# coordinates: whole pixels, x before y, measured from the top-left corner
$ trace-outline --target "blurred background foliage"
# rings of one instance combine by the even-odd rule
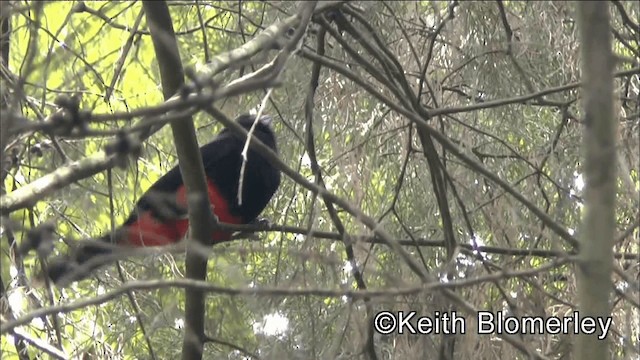
[[[462,110],[429,119],[430,124],[571,232],[578,236],[582,207],[581,97],[577,87],[499,106],[464,110],[469,106],[521,96],[581,81],[575,5],[568,2],[354,2],[352,3],[404,70],[403,75],[426,108]],[[507,250],[530,249],[564,253],[572,248],[515,199],[451,153],[437,147],[448,181],[448,198],[455,237],[459,244],[496,247],[507,251],[459,251],[450,265],[444,246],[441,214],[434,193],[430,170],[414,125],[371,95],[367,90],[331,69],[323,68],[314,102],[315,149],[327,188],[378,221],[426,269],[444,281],[473,278],[500,271],[536,268],[558,256],[511,253]],[[36,122],[55,111],[54,99],[61,94],[81,96],[81,107],[97,114],[124,112],[163,103],[159,75],[144,15],[136,34],[130,32],[142,10],[140,2],[64,2],[44,2],[39,16],[32,2],[14,2],[8,70],[13,78],[24,82],[13,109]],[[308,296],[231,296],[213,293],[208,296],[206,358],[361,358],[368,327],[363,303],[340,297]],[[26,229],[52,219],[56,225],[56,251],[67,252],[65,241],[99,235],[125,219],[139,195],[177,162],[169,128],[165,127],[144,143],[142,156],[125,168],[97,174],[64,188],[29,208],[11,213],[15,239],[22,242]],[[58,316],[63,350],[74,358],[146,359],[150,343],[157,359],[179,358],[182,340],[184,295],[179,288],[135,292],[147,339],[126,296]],[[298,234],[275,232],[259,233],[260,241],[243,240],[218,246],[209,263],[208,281],[221,286],[356,289],[342,242],[315,236],[309,231]],[[170,9],[184,65],[198,70],[218,54],[246,43],[265,27],[298,11],[296,2],[170,1]],[[121,261],[122,279],[114,265],[96,272],[92,278],[49,293],[32,285],[32,279],[42,268],[33,254],[17,260],[3,237],[1,274],[13,312],[19,315],[39,307],[96,296],[130,279],[166,279],[184,276],[184,255],[166,254]],[[564,316],[576,303],[572,264],[531,275],[457,288],[456,293],[478,309],[507,310],[525,316]],[[10,141],[3,163],[4,190],[8,193],[70,162],[101,151],[112,135],[56,139],[38,132]],[[265,110],[273,116],[283,162],[314,182],[307,151],[304,109],[313,62],[301,57],[292,57]],[[619,122],[617,223],[620,235],[638,219],[638,124],[640,82],[637,73],[616,78],[616,115]],[[336,232],[322,202],[287,177],[263,216],[275,224],[316,231]],[[397,289],[420,282],[400,257],[384,245],[358,241],[355,255],[369,289]],[[638,67],[638,2],[612,2],[610,6],[618,72]],[[618,293],[613,304],[614,329],[610,336],[613,351],[619,359],[638,356],[638,303]],[[436,358],[443,337],[375,336],[376,348],[381,359]],[[526,358],[511,346],[491,336],[479,336],[471,334],[457,337],[455,353],[458,358]],[[376,310],[414,310],[426,315],[450,306],[436,291],[373,300]],[[572,353],[566,336],[522,335],[526,346],[557,360]],[[372,84],[377,81],[329,34],[325,54]],[[220,101],[217,105],[230,117],[256,109],[266,92],[261,90]],[[615,253],[632,255],[616,259],[618,266],[637,275],[638,227],[615,244]],[[212,139],[222,127],[203,112],[194,116],[200,145]],[[51,317],[25,327],[32,336],[58,343]],[[355,217],[339,212],[349,234],[365,238],[373,235]],[[128,128],[132,121],[91,123],[96,133]],[[228,70],[216,80],[225,83],[253,70],[256,64]],[[2,359],[18,359],[12,337],[2,335]],[[372,60],[357,40],[345,35],[345,40],[365,58]],[[309,33],[302,47],[315,50],[316,38]],[[614,279],[621,293],[631,289],[618,278]],[[47,358],[35,349],[30,350],[32,358]],[[126,41],[133,41],[129,53],[122,53]]]

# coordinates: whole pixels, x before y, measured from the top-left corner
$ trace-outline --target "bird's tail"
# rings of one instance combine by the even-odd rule
[[[79,240],[77,245],[73,251],[66,255],[51,259],[46,266],[46,276],[58,286],[64,286],[70,283],[84,279],[94,270],[101,266],[109,263],[115,260],[114,256],[116,252],[117,246],[111,243],[110,235],[106,235],[96,239]]]

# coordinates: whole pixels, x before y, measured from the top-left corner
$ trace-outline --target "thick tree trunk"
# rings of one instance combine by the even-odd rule
[[[613,116],[613,79],[612,75],[614,60],[611,50],[611,40],[609,20],[609,4],[605,2],[580,2],[578,6],[581,27],[583,92],[585,116],[584,150],[585,154],[584,169],[586,181],[585,194],[585,211],[580,236],[579,262],[577,268],[579,309],[581,317],[610,317],[610,296],[612,288],[611,272],[613,255],[612,249],[615,227],[616,165],[616,123]],[[601,360],[610,358],[608,340],[597,340],[597,334],[591,335],[579,334],[577,340],[573,358]]]

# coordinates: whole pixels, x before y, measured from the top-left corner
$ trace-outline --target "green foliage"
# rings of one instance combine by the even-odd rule
[[[357,2],[373,33],[349,15],[362,38],[343,31],[344,40],[379,73],[352,57],[336,39],[327,34],[326,56],[406,111],[425,110],[418,115],[475,163],[470,163],[435,139],[437,164],[429,161],[419,128],[411,120],[338,71],[323,66],[313,104],[314,153],[327,189],[376,221],[436,283],[493,277],[454,289],[455,294],[478,310],[517,310],[522,315],[562,316],[576,304],[573,263],[536,271],[574,249],[518,199],[480,172],[479,166],[503,180],[530,203],[572,233],[578,232],[584,208],[584,191],[576,179],[583,173],[581,92],[577,86],[520,101],[515,98],[581,81],[579,50],[572,4],[501,1],[513,35],[509,38],[497,2],[460,2],[449,19],[449,2],[415,2]],[[159,71],[144,15],[136,34],[130,32],[143,8],[139,2],[85,2],[92,12],[74,12],[81,2],[45,2],[39,20],[36,10],[13,13],[8,70],[24,81],[16,110],[35,123],[55,113],[58,95],[80,95],[80,108],[98,115],[131,112],[163,103]],[[140,159],[130,159],[127,167],[101,172],[58,190],[28,208],[13,212],[3,225],[0,272],[16,317],[41,307],[90,299],[121,287],[123,281],[183,278],[185,258],[181,252],[132,258],[96,271],[93,277],[64,289],[36,288],[32,281],[41,270],[41,260],[32,252],[23,258],[16,257],[5,236],[24,242],[28,230],[51,219],[56,222],[55,253],[65,253],[76,239],[100,235],[126,219],[138,197],[177,162],[171,131],[167,125],[144,143]],[[361,358],[369,326],[364,301],[323,294],[291,295],[232,295],[214,291],[206,297],[206,335],[216,340],[205,344],[205,358],[241,359],[253,352],[263,358]],[[244,239],[214,247],[208,261],[208,280],[212,285],[233,289],[270,289],[354,291],[358,287],[347,259],[346,248],[322,199],[287,177],[264,214],[272,223],[298,229],[258,233],[259,241]],[[149,343],[158,359],[180,358],[184,332],[185,292],[177,287],[132,291],[136,305],[125,295],[56,315],[64,351],[76,358],[88,357],[122,359],[147,358]],[[243,45],[271,24],[299,11],[300,2],[214,2],[169,2],[183,65],[199,71],[217,55]],[[316,24],[298,52],[288,60],[264,111],[274,116],[281,159],[305,179],[315,183],[307,141],[306,105],[312,64],[303,54],[316,46]],[[2,184],[9,193],[67,164],[102,151],[119,129],[127,131],[139,118],[90,123],[91,136],[53,136],[35,130],[15,140],[16,160]],[[421,281],[402,256],[381,243],[359,218],[336,206],[345,233],[353,238],[356,261],[369,290],[391,292],[419,286]],[[620,96],[620,170],[616,216],[621,234],[637,219],[639,183],[637,148],[638,140],[633,93],[638,88],[637,75],[619,78],[615,93]],[[438,290],[372,298],[372,310],[415,310],[426,314],[459,308]],[[440,337],[422,341],[396,335],[375,337],[379,358],[431,358],[439,349]],[[524,356],[505,342],[488,336],[457,341],[455,358]],[[267,92],[261,89],[215,102],[229,117],[258,107]],[[245,64],[237,63],[214,79],[224,85],[257,69],[278,54],[270,49]],[[637,339],[637,323],[624,323],[638,312],[625,298],[617,296],[613,311],[617,331],[633,329],[624,339]],[[570,356],[558,348],[562,337],[525,338],[526,347],[554,358]],[[20,328],[54,346],[58,341],[52,315]],[[207,142],[223,127],[202,111],[194,115],[199,143]],[[362,44],[375,41],[375,36],[403,70],[394,72]],[[637,229],[615,244],[615,252],[638,254]],[[433,179],[441,169],[450,219],[444,218]],[[637,43],[614,41],[614,51],[622,60],[638,54]],[[3,359],[17,358],[13,337],[1,336]],[[449,220],[458,246],[451,255],[442,244]],[[629,39],[634,31],[615,15],[611,27]],[[403,93],[403,78],[418,102]],[[637,19],[638,5],[623,5]],[[508,276],[510,271],[530,270],[530,275]],[[444,109],[450,110],[432,118],[423,114]],[[624,61],[615,71],[635,67]],[[621,269],[637,265],[619,260]]]

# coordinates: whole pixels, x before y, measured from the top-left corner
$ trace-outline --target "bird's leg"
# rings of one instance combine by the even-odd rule
[[[252,231],[241,231],[236,233],[233,237],[235,239],[247,239],[253,241],[260,241],[260,237],[256,232]],[[247,225],[252,225],[259,226],[260,228],[271,229],[272,225],[271,221],[263,217],[259,217],[247,223]]]
[[[268,218],[263,217],[259,217],[249,222],[249,224],[254,225],[255,225],[266,228],[270,228],[274,225],[273,224]]]

